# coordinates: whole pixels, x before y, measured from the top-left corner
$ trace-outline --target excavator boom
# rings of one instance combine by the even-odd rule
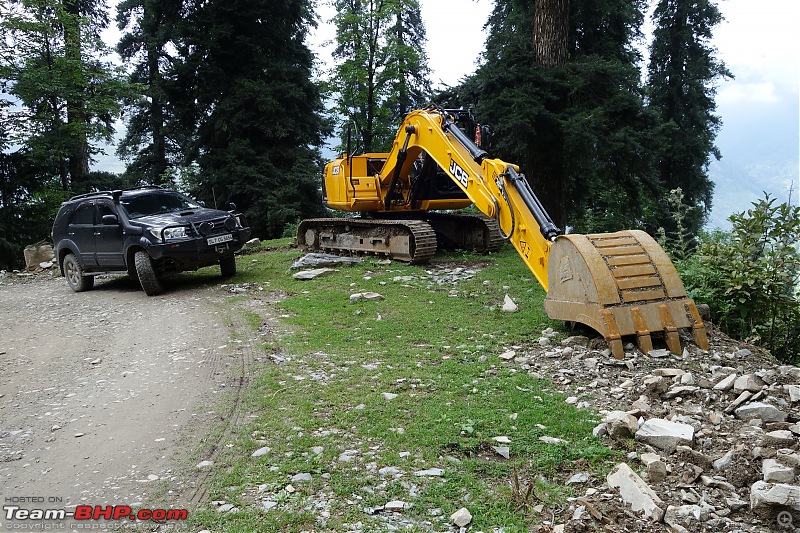
[[[410,262],[424,262],[435,253],[437,237],[441,240],[448,231],[454,241],[479,243],[474,248],[489,250],[499,234],[511,243],[547,294],[544,306],[549,318],[586,324],[604,335],[615,358],[623,358],[622,336],[636,335],[640,349],[646,353],[652,349],[651,332],[662,332],[670,351],[679,352],[678,328],[690,328],[699,347],[708,349],[704,326],[692,300],[688,298],[674,266],[662,249],[648,234],[635,230],[593,235],[561,235],[516,165],[492,158],[458,127],[451,112],[434,108],[412,111],[406,117],[389,152],[354,156],[347,154],[325,165],[323,187],[326,205],[333,209],[381,216],[381,221],[366,218],[312,219],[301,222],[297,240],[303,249],[353,253],[375,253]],[[486,217],[471,223],[450,222],[448,226],[439,222],[433,211],[459,209],[474,204]]]

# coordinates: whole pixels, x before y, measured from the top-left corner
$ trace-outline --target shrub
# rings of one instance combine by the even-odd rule
[[[735,338],[745,339],[768,348],[776,357],[785,360],[800,359],[800,296],[797,291],[800,278],[800,253],[797,248],[800,237],[800,209],[787,203],[778,204],[767,193],[766,198],[753,203],[753,208],[730,217],[733,228],[730,232],[716,231],[702,235],[700,246],[690,258],[677,263],[682,278],[691,297],[710,306],[713,316],[723,331]]]

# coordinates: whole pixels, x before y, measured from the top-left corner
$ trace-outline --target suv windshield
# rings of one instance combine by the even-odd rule
[[[201,208],[201,205],[180,193],[160,191],[155,191],[144,194],[139,194],[121,198],[120,203],[126,211],[129,219],[135,219],[151,215]]]

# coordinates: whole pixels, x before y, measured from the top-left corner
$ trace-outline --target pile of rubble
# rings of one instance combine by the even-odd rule
[[[800,368],[776,364],[769,356],[740,346],[712,329],[710,352],[690,345],[680,356],[661,349],[644,354],[628,344],[624,360],[615,360],[584,336],[569,337],[558,346],[551,346],[553,335],[547,330],[534,348],[512,347],[517,355],[507,363],[519,365],[532,376],[553,380],[570,404],[599,411],[604,419],[594,430],[610,447],[626,451],[627,461],[617,465],[604,479],[589,479],[584,495],[572,501],[555,531],[729,531],[758,532],[790,530],[800,526],[800,489],[796,477],[800,464],[798,411],[795,406],[800,399]]]

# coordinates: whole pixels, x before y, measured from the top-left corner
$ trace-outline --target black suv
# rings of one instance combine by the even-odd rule
[[[168,273],[197,269],[201,267],[219,264],[222,276],[233,276],[236,271],[234,252],[242,248],[251,233],[243,216],[234,212],[235,206],[231,205],[231,212],[206,208],[200,203],[176,191],[157,187],[145,187],[130,190],[104,191],[75,196],[62,204],[54,222],[52,233],[56,258],[70,288],[77,292],[92,289],[95,274],[127,271],[131,278],[138,280],[147,295],[155,295],[162,291],[161,276]]]

